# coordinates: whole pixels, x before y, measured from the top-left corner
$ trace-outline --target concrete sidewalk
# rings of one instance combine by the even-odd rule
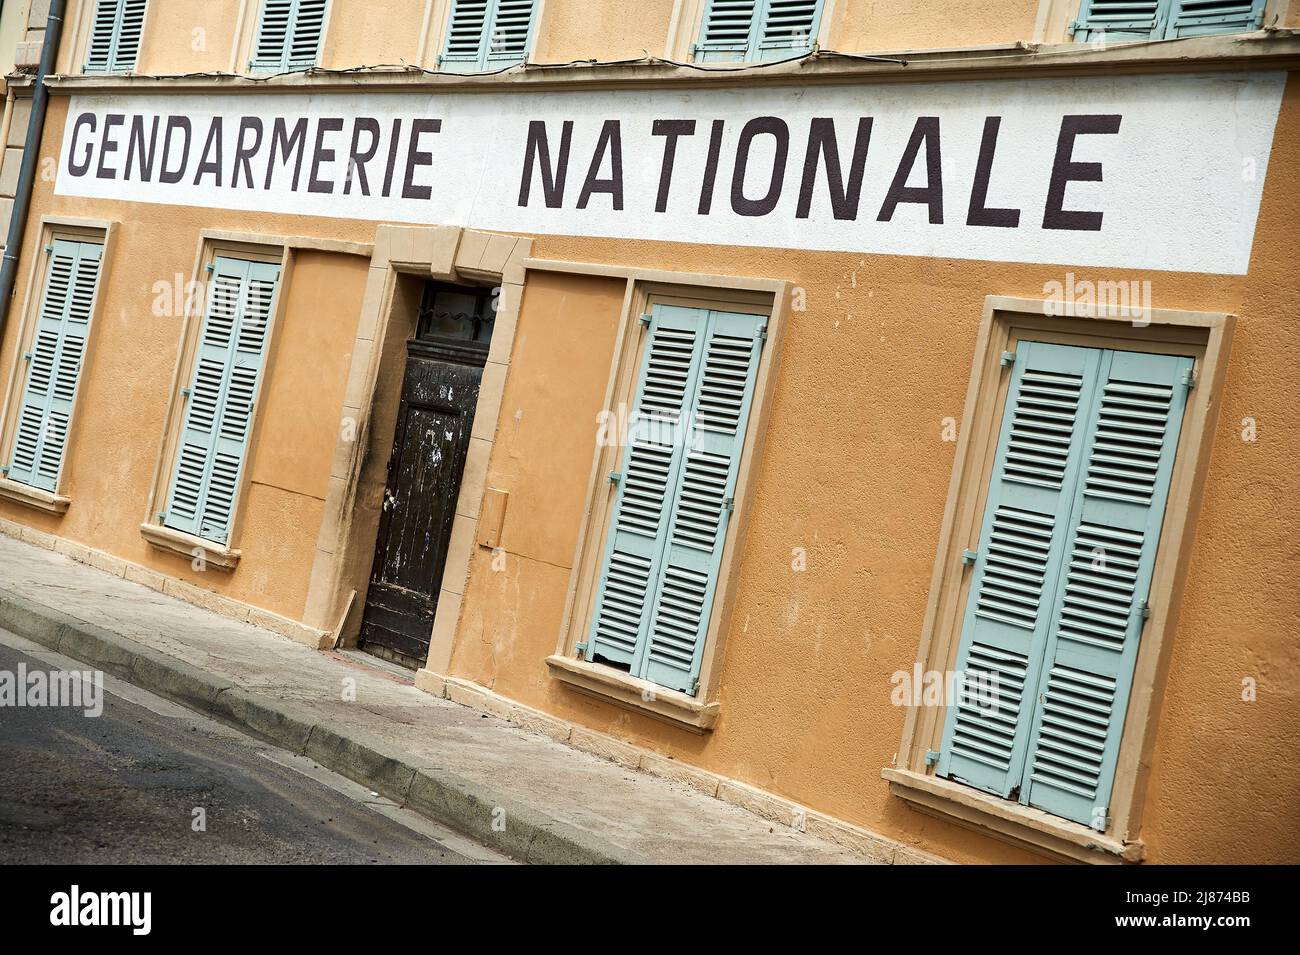
[[[389,674],[334,653],[314,651],[287,638],[211,612],[0,533],[0,627],[309,758],[397,802],[522,861],[541,863],[854,863],[868,860],[838,845],[778,825],[673,782],[599,758],[456,703],[434,697]],[[354,699],[344,699],[348,686],[355,686]]]

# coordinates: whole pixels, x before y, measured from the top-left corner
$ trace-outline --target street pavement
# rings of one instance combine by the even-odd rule
[[[105,676],[102,715],[89,717],[78,707],[0,705],[0,863],[132,863],[451,864],[507,862],[506,858],[303,758],[260,742],[152,694]],[[58,669],[85,671],[85,666],[0,630],[0,673]]]

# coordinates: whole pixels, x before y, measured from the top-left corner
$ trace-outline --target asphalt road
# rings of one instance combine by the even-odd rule
[[[105,676],[102,716],[92,717],[70,707],[0,707],[0,863],[140,863],[451,864],[504,862],[504,857],[396,805],[302,757],[282,751],[148,693]],[[68,669],[83,670],[83,666],[0,630],[0,671]]]

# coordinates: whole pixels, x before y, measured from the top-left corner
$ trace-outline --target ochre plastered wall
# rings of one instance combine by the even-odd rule
[[[368,267],[363,256],[298,250],[271,361],[259,399],[258,426],[238,532],[244,555],[235,571],[193,570],[189,559],[153,548],[140,536],[182,333],[182,317],[173,307],[155,315],[156,282],[163,282],[174,301],[176,283],[190,282],[201,229],[297,236],[373,237],[374,226],[308,218],[265,217],[238,212],[53,197],[52,184],[38,177],[19,272],[18,290],[0,354],[0,369],[9,374],[33,255],[41,256],[41,215],[92,217],[120,221],[109,255],[60,488],[73,502],[62,518],[0,499],[0,517],[31,526],[281,615],[301,619]],[[47,122],[46,150],[58,150],[67,99],[54,97]]]
[[[621,281],[530,273],[486,485],[508,491],[505,571],[491,571],[487,550],[477,548],[449,675],[471,679],[513,699],[962,861],[1034,861],[1036,856],[906,808],[878,776],[897,748],[904,712],[889,703],[890,675],[914,662],[955,445],[939,440],[944,417],[960,417],[984,295],[1042,296],[1044,284],[1065,277],[1151,280],[1154,307],[1233,311],[1240,316],[1171,667],[1142,832],[1152,861],[1298,861],[1300,853],[1300,771],[1288,754],[1299,731],[1295,528],[1300,486],[1296,367],[1300,366],[1300,299],[1294,275],[1300,202],[1292,185],[1300,174],[1300,91],[1292,77],[1279,120],[1249,276],[1116,273],[1048,266],[552,237],[536,238],[536,257],[787,279],[806,294],[808,310],[791,314],[746,532],[721,680],[722,716],[711,735],[694,735],[563,688],[549,675],[543,659],[555,649],[623,295]],[[43,214],[90,216],[121,221],[85,377],[64,489],[74,501],[63,519],[0,501],[0,515],[292,617],[300,615],[368,263],[360,256],[300,252],[267,389],[242,533],[243,559],[234,574],[192,572],[187,561],[150,548],[138,535],[181,332],[180,317],[152,315],[152,282],[190,275],[199,231],[204,228],[368,242],[375,222],[57,198],[39,178],[20,273],[19,307]],[[56,154],[67,101],[53,99],[44,152]],[[0,369],[9,369],[18,325],[16,314],[0,350]],[[1240,440],[1242,417],[1258,420],[1258,442]],[[1240,701],[1244,677],[1258,680],[1258,701]],[[794,547],[807,550],[807,571],[790,570]]]
[[[592,2],[588,0],[542,0],[541,15],[532,60],[545,63],[594,58],[605,60],[641,58],[648,52],[656,56],[663,56],[676,0],[639,0],[635,3]]]
[[[1029,41],[1032,37],[1040,0],[1000,0],[994,7],[979,0],[946,0],[942,3],[919,3],[914,0],[835,0],[827,46],[841,52],[876,52],[936,49],[991,44],[1009,44],[1018,40]]]
[[[751,510],[721,680],[722,715],[713,734],[702,737],[568,690],[549,676],[543,660],[555,647],[620,305],[612,287],[578,311],[562,304],[589,287],[590,279],[530,275],[488,483],[511,494],[501,543],[510,557],[501,572],[481,548],[473,565],[450,675],[473,680],[508,697],[962,861],[1028,861],[1036,857],[916,812],[888,794],[878,772],[894,758],[904,713],[890,704],[891,674],[913,666],[955,447],[939,439],[944,417],[960,418],[983,300],[988,293],[1041,298],[1045,282],[1122,276],[1046,266],[541,237],[533,248],[538,258],[619,263],[722,274],[779,276],[806,290],[808,311],[792,313]],[[1300,90],[1293,77],[1283,105],[1248,277],[1125,272],[1124,279],[1150,280],[1154,307],[1236,312],[1240,318],[1172,664],[1142,834],[1153,862],[1275,862],[1300,860],[1300,772],[1287,756],[1300,729],[1296,528],[1300,481],[1299,390],[1292,384],[1300,353],[1299,297],[1295,277]],[[577,358],[559,344],[575,334],[600,353]],[[1258,420],[1259,441],[1241,440],[1242,418]],[[1242,679],[1258,680],[1258,700],[1242,702]],[[790,569],[795,547],[807,549],[807,570]]]

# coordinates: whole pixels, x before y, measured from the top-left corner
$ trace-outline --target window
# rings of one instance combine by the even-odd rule
[[[255,70],[284,72],[309,69],[317,64],[324,28],[328,0],[264,0],[249,67]]]
[[[963,680],[955,704],[948,708],[937,774],[1105,831],[1111,787],[1173,465],[1194,362],[1186,357],[1022,341],[1017,345],[976,555],[956,663]]]
[[[658,304],[652,308],[620,471],[609,474],[617,489],[585,649],[586,660],[612,666],[665,687],[695,695],[727,528],[732,512],[739,465],[767,320],[765,316]]]
[[[523,62],[530,48],[536,21],[536,0],[453,0],[444,51],[439,60],[439,67],[447,71],[468,72],[496,70]]]
[[[1088,40],[1103,35],[1117,39],[1171,38],[1252,31],[1262,24],[1266,0],[1082,0],[1078,19],[1072,25],[1075,40]]]
[[[797,56],[810,50],[816,37],[823,6],[822,0],[707,0],[698,42],[692,47],[697,62],[748,60],[753,61],[774,60]]]
[[[186,401],[174,472],[162,521],[165,526],[223,546],[228,542],[247,450],[280,273],[279,264],[218,256],[213,263],[207,303],[189,387],[183,392]]]
[[[145,16],[146,0],[97,0],[93,17],[90,40],[84,72],[89,73],[129,72],[135,69]]]
[[[19,404],[18,421],[10,464],[5,473],[9,480],[51,492],[56,489],[65,454],[75,396],[88,339],[91,316],[99,278],[103,247],[102,243],[56,238],[50,248],[42,302],[37,316],[35,334],[30,351],[25,354],[26,378]]]

